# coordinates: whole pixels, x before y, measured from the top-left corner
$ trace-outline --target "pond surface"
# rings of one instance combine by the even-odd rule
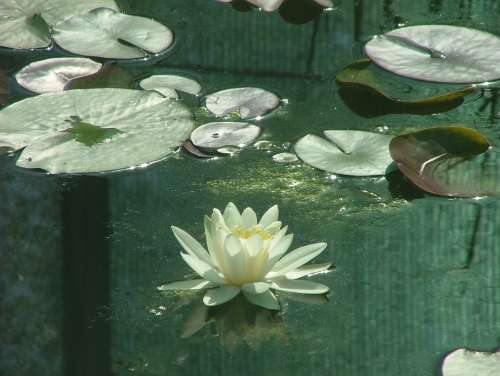
[[[181,73],[200,81],[204,94],[233,87],[255,86],[270,90],[288,101],[284,106],[258,122],[265,131],[260,139],[273,142],[270,151],[251,147],[232,157],[204,161],[180,154],[144,169],[94,176],[51,176],[16,168],[12,156],[0,156],[0,373],[7,375],[282,375],[415,376],[438,375],[442,358],[457,347],[491,352],[500,346],[500,202],[497,198],[447,199],[424,194],[396,173],[386,177],[360,178],[330,175],[300,163],[278,164],[271,155],[287,151],[301,136],[333,128],[378,131],[393,135],[444,124],[462,124],[479,130],[497,145],[500,137],[498,97],[494,91],[445,112],[427,115],[402,113],[358,93],[342,92],[334,81],[336,71],[360,56],[363,43],[373,35],[401,26],[434,23],[466,26],[500,34],[500,4],[493,0],[365,1],[336,0],[335,8],[300,26],[289,22],[292,16],[241,10],[208,0],[121,0],[120,4],[127,13],[153,18],[169,26],[175,33],[175,46],[164,56],[145,63],[122,63],[135,75]],[[250,306],[240,299],[208,312],[211,321],[201,328],[196,318],[205,314],[200,295],[162,294],[155,287],[170,281],[191,278],[192,273],[179,255],[180,248],[169,228],[174,224],[203,240],[203,215],[230,202],[254,208],[260,214],[274,203],[280,205],[280,218],[295,235],[294,247],[326,240],[328,247],[317,261],[334,261],[335,271],[311,278],[330,287],[329,302],[314,305],[285,299],[283,312],[276,314]],[[0,69],[8,77],[33,60],[65,55],[61,52],[17,53],[1,50]],[[400,78],[395,87],[403,97],[438,89]],[[8,105],[28,95],[18,87],[0,98]],[[198,109],[197,122],[201,124],[212,118]]]

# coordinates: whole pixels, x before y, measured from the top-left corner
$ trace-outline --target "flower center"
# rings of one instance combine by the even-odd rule
[[[272,239],[272,235],[266,231],[266,230],[259,226],[255,226],[249,229],[244,229],[239,226],[232,230],[232,233],[237,236],[244,239],[248,239],[255,235],[261,236],[262,240],[268,240]]]

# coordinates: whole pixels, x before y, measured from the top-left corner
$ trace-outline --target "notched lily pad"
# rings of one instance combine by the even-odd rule
[[[87,89],[45,94],[23,100],[0,111],[0,144],[11,145],[14,150],[24,149],[16,163],[19,167],[43,169],[51,173],[82,173],[111,171],[146,165],[171,155],[189,136],[194,124],[192,115],[188,108],[180,102],[166,98],[155,92],[123,89]]]
[[[191,135],[191,140],[194,145],[202,149],[217,151],[226,155],[223,148],[232,147],[243,148],[257,139],[261,132],[261,128],[253,124],[237,122],[214,122],[202,125],[194,130]]]
[[[438,195],[446,196],[471,197],[500,194],[500,153],[498,149],[490,147],[488,140],[478,132],[470,128],[458,127],[440,127],[420,131],[395,137],[390,143],[390,153],[400,171],[416,185],[425,191]]]
[[[345,130],[329,130],[323,132],[327,139],[322,138],[314,135],[307,135],[302,138],[295,144],[294,149],[300,159],[306,163],[314,167],[325,171],[343,175],[360,176],[365,176],[384,175],[387,168],[392,162],[389,152],[389,144],[392,136],[363,131]]]
[[[462,349],[458,349],[449,354],[444,360],[442,370],[442,376],[498,376],[500,373],[500,352],[493,353],[475,352]]]
[[[275,94],[264,89],[249,87],[239,88],[223,90],[206,96],[205,104],[206,108],[216,116],[221,117],[235,113],[242,119],[252,119],[263,115],[277,108],[281,104],[281,99]]]
[[[165,96],[177,99],[178,95],[177,91],[183,92],[197,96],[201,91],[201,85],[196,81],[192,79],[176,75],[154,75],[145,79],[144,79],[139,82],[140,87],[146,90],[154,90]]]
[[[70,16],[86,13],[90,10],[102,7],[119,10],[114,0],[27,0],[2,0],[0,7],[0,46],[9,48],[20,49],[31,49],[46,48],[51,45],[50,27]]]
[[[87,58],[53,58],[34,62],[28,65],[15,74],[15,78],[19,85],[35,93],[43,93],[63,91],[65,87],[72,79],[97,73],[103,65]]]
[[[173,41],[173,35],[169,28],[155,21],[142,17],[126,15],[107,8],[99,8],[82,15],[74,16],[56,24],[53,29],[53,38],[62,48],[76,54],[116,59],[127,59],[144,58],[149,53],[159,53],[167,49]]]
[[[337,82],[344,87],[365,90],[379,96],[395,105],[400,107],[404,111],[412,112],[414,110],[425,110],[441,112],[440,109],[450,109],[459,105],[463,102],[465,96],[477,91],[477,88],[470,86],[454,91],[413,100],[403,100],[390,93],[390,87],[384,84],[384,81],[379,78],[374,71],[370,69],[371,63],[370,59],[362,59],[354,62],[341,70],[336,77]]]
[[[381,67],[393,73],[403,76],[420,80],[448,83],[475,83],[500,79],[500,37],[483,31],[463,27],[443,25],[420,25],[397,29],[376,37],[365,45],[365,52],[372,61]]]

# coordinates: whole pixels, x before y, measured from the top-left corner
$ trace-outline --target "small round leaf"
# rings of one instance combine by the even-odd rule
[[[261,131],[260,127],[248,123],[230,122],[215,122],[205,124],[195,129],[191,135],[191,139],[194,145],[200,148],[217,150],[226,147],[232,146],[243,147],[253,142],[259,135]]]

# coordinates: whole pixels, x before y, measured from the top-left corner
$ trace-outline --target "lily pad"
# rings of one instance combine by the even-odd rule
[[[420,25],[400,28],[376,37],[365,45],[365,52],[372,61],[381,67],[393,73],[403,76],[420,80],[448,83],[475,83],[500,79],[500,37],[483,31],[463,27],[443,25]]]
[[[62,91],[68,82],[75,78],[90,75],[95,73],[101,69],[102,65],[88,58],[52,58],[31,63],[16,73],[15,78],[19,85],[35,93],[44,93]]]
[[[253,142],[261,134],[261,128],[257,126],[248,123],[232,122],[214,122],[205,124],[195,129],[191,135],[191,140],[195,146],[203,149],[214,150],[219,150],[226,147],[233,146],[241,148]]]
[[[413,100],[403,100],[389,93],[388,85],[384,85],[384,81],[379,79],[373,71],[369,69],[371,62],[369,59],[362,59],[354,62],[343,69],[337,74],[336,79],[338,83],[345,87],[357,89],[367,90],[386,99],[403,108],[411,109],[415,109],[431,107],[433,108],[449,104],[454,105],[458,105],[462,103],[465,96],[477,91],[477,88],[470,86],[454,91]]]
[[[195,80],[176,75],[154,75],[140,81],[139,85],[146,90],[154,90],[162,94],[167,97],[178,98],[177,90],[183,92],[197,96],[201,91],[201,85]]]
[[[64,90],[84,89],[101,88],[134,88],[134,76],[126,70],[114,63],[112,64],[106,64],[97,72],[91,75],[85,76],[71,80],[65,87]]]
[[[458,127],[440,127],[420,131],[395,137],[390,143],[390,153],[400,171],[416,185],[425,191],[438,195],[446,196],[471,197],[500,194],[500,152],[495,148],[491,148],[487,139],[478,132],[470,128]]]
[[[500,373],[500,352],[494,353],[475,352],[462,349],[458,349],[451,353],[445,358],[442,369],[442,376],[498,376]]]
[[[392,136],[363,131],[347,130],[329,130],[323,132],[327,139],[322,138],[314,135],[306,135],[297,142],[294,147],[295,151],[300,159],[306,163],[314,167],[325,171],[343,175],[362,176],[384,175],[387,168],[392,162],[389,152],[389,144]]]
[[[173,41],[173,35],[169,28],[155,21],[141,17],[126,15],[107,8],[98,8],[82,15],[74,16],[56,24],[53,29],[53,38],[62,48],[76,54],[117,59],[126,59],[143,58],[150,53],[159,53],[167,49]]]
[[[252,119],[263,115],[277,108],[281,104],[281,99],[275,94],[264,89],[249,87],[237,88],[224,90],[208,95],[205,102],[206,108],[215,115],[220,117],[235,113],[242,119]]]
[[[0,7],[0,46],[9,48],[22,49],[29,49],[46,48],[51,45],[50,28],[49,27],[66,18],[71,16],[85,13],[93,9],[103,7],[119,10],[114,0],[28,0],[2,0]]]
[[[123,89],[87,89],[45,94],[23,100],[0,111],[0,144],[6,144],[17,150],[24,148],[17,162],[19,167],[43,169],[51,173],[83,173],[109,171],[141,166],[160,160],[168,156],[188,138],[194,124],[191,112],[179,101],[174,101],[154,92]]]

